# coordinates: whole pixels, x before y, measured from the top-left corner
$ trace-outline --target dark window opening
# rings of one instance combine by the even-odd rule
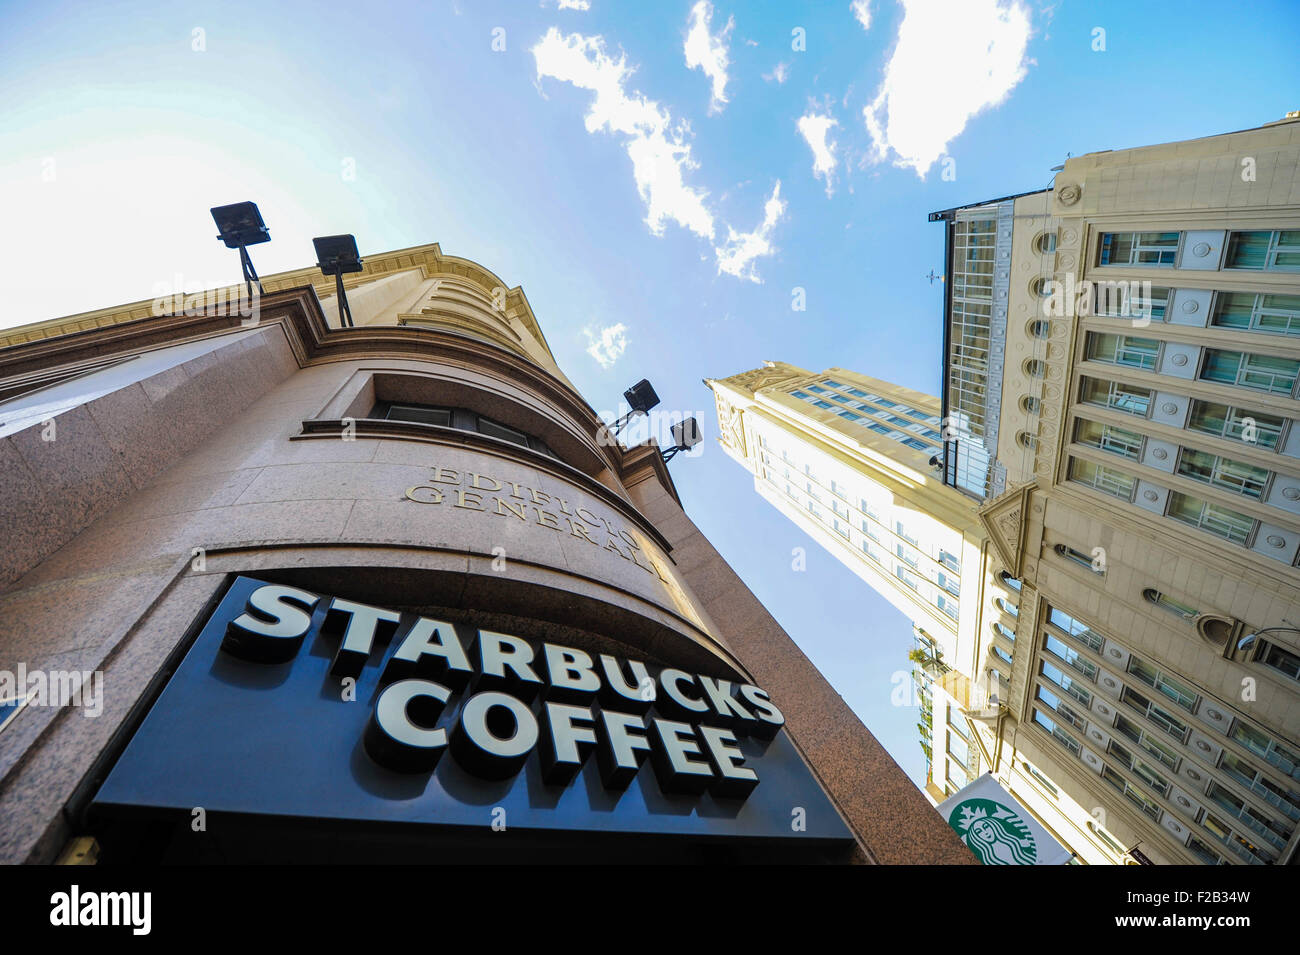
[[[471,431],[526,447],[554,458],[559,458],[542,440],[467,409],[381,401],[374,406],[370,418],[403,421],[454,428],[460,430]]]

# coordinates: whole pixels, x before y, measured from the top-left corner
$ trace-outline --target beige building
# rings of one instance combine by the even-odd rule
[[[1019,649],[998,740],[1014,738],[1017,753],[1051,782],[1041,786],[1045,800],[1070,796],[1117,842],[1158,863],[1275,863],[1294,860],[1300,814],[1300,541],[1300,120],[1293,116],[1266,127],[1193,141],[1082,156],[1068,161],[1050,190],[933,214],[947,225],[947,407],[959,419],[973,407],[998,409],[997,433],[979,432],[979,454],[965,455],[958,440],[947,448],[945,474],[975,498],[1005,571],[1023,584],[1014,630]]]

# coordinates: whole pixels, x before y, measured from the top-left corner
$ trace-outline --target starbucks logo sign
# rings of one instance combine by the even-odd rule
[[[961,801],[954,807],[948,822],[983,865],[1033,865],[1037,863],[1037,845],[1029,827],[1019,814],[1000,802],[983,798],[972,798]]]

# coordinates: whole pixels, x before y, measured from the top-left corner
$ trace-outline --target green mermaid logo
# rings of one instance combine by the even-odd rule
[[[1036,842],[1024,820],[1015,812],[1004,805],[989,799],[974,798],[960,802],[949,817],[949,824],[955,829],[983,865],[1035,865],[1037,857]]]

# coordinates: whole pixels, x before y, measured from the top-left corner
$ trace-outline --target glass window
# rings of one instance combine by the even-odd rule
[[[1300,752],[1285,746],[1264,732],[1238,719],[1229,734],[1231,738],[1291,778],[1300,779]]]
[[[1107,764],[1103,768],[1103,778],[1123,794],[1145,814],[1158,821],[1160,817],[1160,810],[1158,804],[1144,795],[1129,783],[1117,772]]]
[[[1174,266],[1180,233],[1176,232],[1150,232],[1102,233],[1099,265],[1108,265]]]
[[[1003,598],[999,597],[994,599],[994,605],[1003,612],[1013,617],[1018,617],[1018,606],[1007,601]]]
[[[961,568],[959,559],[954,555],[944,550],[940,550],[939,558],[939,562],[944,566],[956,573],[960,574]]]
[[[1224,293],[1216,294],[1216,302],[1211,325],[1277,334],[1300,335],[1300,295],[1241,293]]]
[[[389,420],[400,420],[451,427],[452,413],[450,409],[416,405],[391,404],[385,416]]]
[[[1150,407],[1153,394],[1150,389],[1103,380],[1084,377],[1081,400],[1087,403],[1103,406],[1145,418]]]
[[[1091,683],[1096,681],[1097,667],[1076,650],[1052,635],[1045,634],[1045,647],[1055,657],[1086,677]]]
[[[1199,615],[1199,611],[1189,605],[1181,603],[1151,588],[1143,589],[1144,599],[1182,618],[1191,619]]]
[[[991,624],[994,632],[1008,640],[1014,642],[1015,636],[1013,631],[1001,623],[996,621]]]
[[[1006,571],[999,571],[998,578],[1003,585],[1018,593],[1022,591],[1022,582],[1019,580],[1010,576]]]
[[[1271,393],[1290,394],[1300,373],[1300,361],[1281,357],[1212,349],[1206,349],[1206,355],[1200,377],[1204,380],[1237,385]]]
[[[1289,650],[1274,643],[1262,642],[1255,658],[1257,662],[1262,663],[1294,681],[1300,682],[1300,656]]]
[[[1066,545],[1056,544],[1053,549],[1058,555],[1081,565],[1100,575],[1104,575],[1104,569],[1088,555]]]
[[[1229,237],[1225,268],[1236,269],[1288,271],[1300,271],[1300,230],[1283,230],[1279,231],[1250,231],[1232,232]]]
[[[992,644],[989,649],[993,655],[1005,663],[1010,666],[1013,662],[1012,656],[996,644]]]
[[[1033,721],[1043,728],[1074,754],[1078,755],[1080,751],[1079,743],[1071,736],[1059,727],[1054,720],[1046,716],[1036,708],[1033,712]]]
[[[1069,479],[1084,484],[1102,492],[1128,501],[1132,500],[1136,484],[1136,478],[1118,470],[1082,459],[1071,457],[1069,467]]]
[[[1170,491],[1167,515],[1176,520],[1239,544],[1246,544],[1254,527],[1254,519],[1249,516],[1180,492]]]
[[[1036,696],[1039,701],[1054,710],[1063,721],[1081,730],[1086,729],[1086,720],[1071,707],[1050,691],[1041,685],[1037,688]]]
[[[1184,448],[1179,459],[1177,473],[1220,488],[1255,499],[1261,498],[1271,472],[1266,469],[1222,456]]]
[[[1112,425],[1081,419],[1076,422],[1075,441],[1128,459],[1136,460],[1140,457],[1143,439],[1138,433]]]
[[[1162,706],[1125,685],[1121,692],[1121,700],[1140,713],[1180,743],[1186,739],[1189,726]]]
[[[969,745],[965,739],[951,731],[948,735],[948,752],[963,769],[969,769],[970,761]]]
[[[1125,335],[1088,332],[1086,359],[1149,370],[1155,370],[1159,345],[1158,340]]]
[[[1199,696],[1188,687],[1135,656],[1130,656],[1127,672],[1154,689],[1159,691],[1175,703],[1191,713]]]
[[[1048,621],[1091,649],[1099,652],[1103,646],[1104,638],[1085,624],[1056,607],[1049,609]]]
[[[1080,703],[1086,708],[1090,707],[1092,695],[1085,687],[1048,662],[1044,661],[1040,664],[1040,673]]]
[[[1224,404],[1193,399],[1187,429],[1220,437],[1233,438],[1268,449],[1275,449],[1278,445],[1285,419],[1279,416],[1261,413]]]

